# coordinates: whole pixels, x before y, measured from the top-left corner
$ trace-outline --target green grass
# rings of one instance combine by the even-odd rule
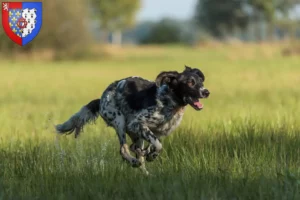
[[[0,199],[166,199],[300,199],[300,115],[299,69],[300,58],[294,57],[284,58],[274,49],[271,54],[257,47],[226,47],[202,49],[193,49],[176,47],[131,50],[116,59],[88,62],[62,62],[54,63],[1,61],[0,67]],[[202,111],[198,112],[188,107],[182,124],[171,136],[163,139],[163,151],[158,159],[151,163],[146,163],[148,169],[153,176],[144,176],[139,170],[132,168],[122,161],[119,152],[117,137],[111,128],[106,127],[101,118],[93,125],[88,125],[80,138],[76,141],[73,136],[55,137],[54,125],[65,120],[83,105],[100,96],[105,88],[114,80],[133,75],[140,76],[153,80],[161,70],[183,70],[183,64],[201,68],[207,77],[205,85],[211,92],[210,98],[202,101],[205,107]]]

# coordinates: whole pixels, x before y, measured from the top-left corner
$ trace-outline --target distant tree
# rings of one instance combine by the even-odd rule
[[[198,25],[206,29],[209,33],[218,38],[223,38],[227,33],[232,34],[236,28],[243,29],[247,27],[249,21],[248,14],[245,8],[246,4],[246,0],[199,0],[196,8],[196,12],[195,19]]]
[[[145,44],[160,44],[175,43],[179,43],[181,40],[181,31],[179,26],[178,23],[172,20],[168,19],[162,19],[162,20],[153,25],[152,26],[152,27],[146,36],[140,40],[140,43]]]
[[[135,28],[130,29],[125,32],[124,37],[128,37],[132,39],[135,42],[139,42],[145,38],[149,36],[149,34],[151,31],[153,27],[156,23],[151,21],[144,21],[139,23],[134,27]]]
[[[253,17],[257,24],[262,21],[266,22],[268,26],[268,36],[271,40],[274,32],[274,28],[276,17],[276,13],[281,13],[281,15],[287,17],[288,14],[291,8],[300,2],[300,1],[290,0],[249,0],[248,3],[253,9]],[[257,36],[258,41],[263,39],[260,35],[261,31],[260,28],[257,28]]]
[[[87,22],[86,24],[88,18],[87,13],[87,8],[84,3],[80,0],[64,0],[62,1],[45,1],[43,4],[44,13],[43,11],[43,26],[41,32],[37,37],[37,39],[40,43],[39,46],[47,46],[56,49],[56,52],[65,51],[72,51],[79,50],[83,49],[84,45],[88,43],[89,37],[89,28]]]
[[[268,21],[272,21],[274,17],[274,14],[276,9],[276,5],[274,0],[249,0],[248,2],[256,11],[261,12]]]
[[[135,21],[135,15],[137,11],[140,6],[140,0],[91,0],[93,12],[98,20],[99,19],[101,29],[104,34],[103,40],[107,41],[107,32],[113,32],[113,40],[116,43],[121,43],[121,31],[132,26]]]
[[[297,28],[299,28],[299,17],[295,19],[291,19],[290,16],[292,13],[298,16],[300,15],[294,12],[300,12],[294,9],[298,4],[299,7],[300,3],[300,0],[277,0],[276,3],[277,3],[276,6],[277,11],[281,14],[279,18],[277,19],[276,20],[276,26],[279,27],[289,33],[290,37],[297,36]]]
[[[261,34],[262,32],[260,24],[262,22],[266,22],[268,26],[268,36],[270,40],[272,38],[273,30],[273,25],[276,9],[276,4],[274,0],[249,0],[248,2],[249,4],[252,8],[252,18],[251,18],[255,23],[257,25],[256,28],[256,39],[259,41],[263,40],[263,38]]]
[[[276,8],[276,10],[280,12],[282,14],[286,16],[287,15],[288,15],[289,10],[293,8],[295,6],[300,4],[300,0],[275,0]]]

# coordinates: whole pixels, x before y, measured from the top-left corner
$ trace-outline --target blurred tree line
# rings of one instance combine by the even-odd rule
[[[179,43],[188,44],[192,43],[195,38],[195,36],[196,30],[192,21],[181,21],[169,18],[164,18],[159,21],[154,23],[149,23],[143,24],[141,25],[147,26],[147,30],[143,32],[140,36],[136,36],[140,44],[158,44]]]
[[[238,32],[242,36],[244,40],[250,40],[249,36],[250,28],[254,32],[254,36],[252,40],[260,41],[263,40],[273,40],[275,35],[281,30],[288,30],[290,37],[296,36],[296,30],[299,26],[300,18],[300,10],[298,6],[298,12],[296,9],[300,2],[299,0],[225,0],[227,1],[219,0],[199,0],[197,5],[195,17],[197,24],[200,27],[204,29],[215,38],[222,39],[229,37],[234,37]],[[296,17],[290,17],[294,14],[299,15]],[[266,32],[266,37],[264,37],[263,30]],[[289,24],[289,27],[283,25]],[[296,29],[292,29],[293,26]]]
[[[98,35],[101,43],[107,43],[122,44],[122,42],[131,42],[143,44],[187,43],[192,44],[200,38],[206,36],[216,38],[222,40],[232,37],[250,41],[259,41],[276,37],[294,37],[299,36],[300,14],[300,0],[198,0],[193,19],[183,21],[166,18],[156,22],[146,22],[135,24],[135,16],[140,7],[140,0],[48,0],[43,0],[43,25],[40,32],[33,42],[21,48],[7,37],[2,29],[0,29],[0,52],[9,55],[14,55],[20,52],[29,54],[40,49],[49,49],[53,51],[55,59],[61,59],[65,57],[72,58],[80,58],[89,53],[90,45],[94,44]],[[27,1],[39,1],[37,0],[24,0]],[[10,0],[14,2],[19,0]]]
[[[226,40],[236,38],[245,41],[256,41],[280,39],[285,37],[294,38],[299,37],[300,27],[300,0],[199,0],[195,9],[194,18],[189,21],[188,24],[193,24],[194,28],[190,25],[182,25],[188,22],[176,22],[175,20],[165,19],[153,24],[151,29],[143,38],[139,40],[142,43],[175,43],[182,42],[186,43],[186,38],[190,38],[189,43],[202,39],[211,39]]]

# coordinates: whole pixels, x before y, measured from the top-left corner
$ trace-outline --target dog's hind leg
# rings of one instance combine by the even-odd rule
[[[107,124],[109,126],[113,127],[115,130],[117,134],[120,144],[120,153],[123,159],[130,163],[133,167],[139,167],[141,164],[138,159],[137,159],[130,155],[130,152],[127,144],[126,143],[126,132],[125,121],[126,123],[125,117],[116,105],[115,100],[115,94],[110,90],[113,90],[114,84],[107,89],[107,90],[102,96],[102,98],[100,108],[100,114],[101,116]]]
[[[120,144],[120,153],[123,158],[127,161],[134,167],[139,167],[141,164],[141,162],[137,159],[132,156],[131,155],[128,146],[126,142],[125,121],[125,120],[124,116],[120,115],[122,116],[117,116],[112,122],[112,124],[116,131]]]
[[[130,155],[130,152],[128,146],[126,142],[125,121],[125,117],[121,114],[121,112],[114,108],[107,108],[103,111],[102,109],[101,114],[101,115],[109,125],[110,126],[112,126],[115,130],[117,134],[120,144],[120,153],[124,160],[128,161],[133,167],[139,167],[141,164],[139,160]]]

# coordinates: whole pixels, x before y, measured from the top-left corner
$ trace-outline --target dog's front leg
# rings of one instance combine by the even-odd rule
[[[135,120],[130,123],[128,127],[127,127],[130,132],[133,133],[137,134],[137,135],[145,140],[151,144],[151,146],[145,150],[143,150],[143,154],[145,154],[147,162],[148,161],[153,161],[159,154],[162,149],[162,145],[158,138],[154,135],[150,129],[142,122],[138,120]]]
[[[143,150],[144,146],[144,140],[141,138],[138,139],[132,142],[135,142],[130,146],[130,150],[136,154],[136,158],[140,161],[141,165],[139,168],[143,171],[142,172],[146,174],[147,175],[149,175],[149,173],[146,168],[145,165],[145,158],[144,160],[145,151]]]
[[[141,135],[146,141],[150,143],[150,144],[147,149],[146,147],[145,153],[146,159],[149,162],[153,161],[159,154],[160,153],[162,149],[162,145],[160,141],[152,132],[147,126],[141,126]]]

